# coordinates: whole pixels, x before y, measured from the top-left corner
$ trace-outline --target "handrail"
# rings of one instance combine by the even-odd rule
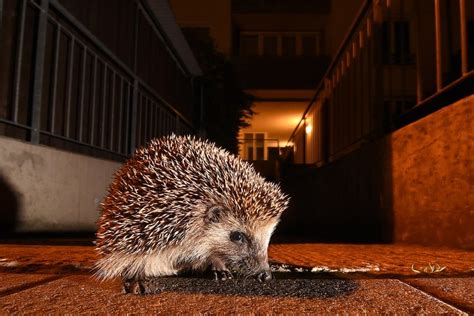
[[[297,131],[302,123],[305,119],[308,112],[310,111],[320,92],[324,86],[325,79],[329,77],[334,68],[339,61],[341,56],[344,52],[347,45],[350,41],[355,30],[365,15],[367,11],[371,6],[374,0],[365,0],[363,4],[359,10],[347,33],[339,47],[327,70],[317,86],[316,91],[305,110],[300,120],[290,136],[285,147],[288,147],[288,145],[295,136]]]

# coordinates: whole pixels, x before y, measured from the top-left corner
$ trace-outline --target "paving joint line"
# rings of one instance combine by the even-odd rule
[[[400,279],[394,279],[401,283],[433,299],[454,309],[460,313],[464,315],[470,315],[474,312],[467,306],[463,306],[462,304],[458,304],[458,303],[440,296],[424,289],[411,284],[404,281]]]
[[[67,275],[54,275],[38,281],[31,282],[24,284],[16,286],[3,290],[0,291],[0,298],[3,297],[13,294],[17,293],[42,285],[52,282],[65,277]]]

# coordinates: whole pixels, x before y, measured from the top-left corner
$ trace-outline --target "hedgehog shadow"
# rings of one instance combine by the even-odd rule
[[[192,276],[168,277],[156,278],[144,280],[142,284],[144,290],[144,294],[157,294],[165,292],[180,292],[190,294],[210,294],[232,296],[254,296],[281,298],[324,299],[341,297],[349,295],[359,288],[359,284],[353,280],[334,278],[323,274],[291,273],[277,273],[274,273],[274,279],[265,283],[261,283],[253,279],[234,279],[222,281],[218,281],[208,278]]]

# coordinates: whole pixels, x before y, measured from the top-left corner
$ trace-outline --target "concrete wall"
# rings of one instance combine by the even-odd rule
[[[288,166],[282,171],[283,188],[292,197],[289,211],[284,213],[278,235],[293,234],[299,238],[314,241],[379,242],[398,242],[474,249],[474,94],[464,99],[444,108],[377,141],[369,144],[334,162],[319,168],[312,168],[305,166]]]
[[[425,244],[453,245],[474,247],[474,94],[467,98],[440,110],[396,132],[391,136],[392,166],[392,186],[395,241],[410,242],[417,242]]]
[[[16,231],[21,232],[50,231],[95,231],[95,223],[99,214],[97,209],[114,172],[122,164],[115,162],[103,160],[63,151],[43,146],[39,146],[0,136],[0,233]]]

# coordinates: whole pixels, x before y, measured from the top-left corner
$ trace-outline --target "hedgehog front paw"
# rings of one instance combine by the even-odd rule
[[[123,286],[122,291],[125,295],[126,294],[145,295],[145,288],[143,284],[142,280],[134,279],[124,279],[123,282]]]
[[[232,273],[228,270],[226,269],[222,269],[224,270],[213,270],[215,280],[225,280],[232,279],[233,277]]]
[[[221,259],[217,258],[213,258],[212,260],[211,269],[213,271],[215,280],[224,280],[231,279],[233,278],[232,274],[226,267],[224,263]]]

